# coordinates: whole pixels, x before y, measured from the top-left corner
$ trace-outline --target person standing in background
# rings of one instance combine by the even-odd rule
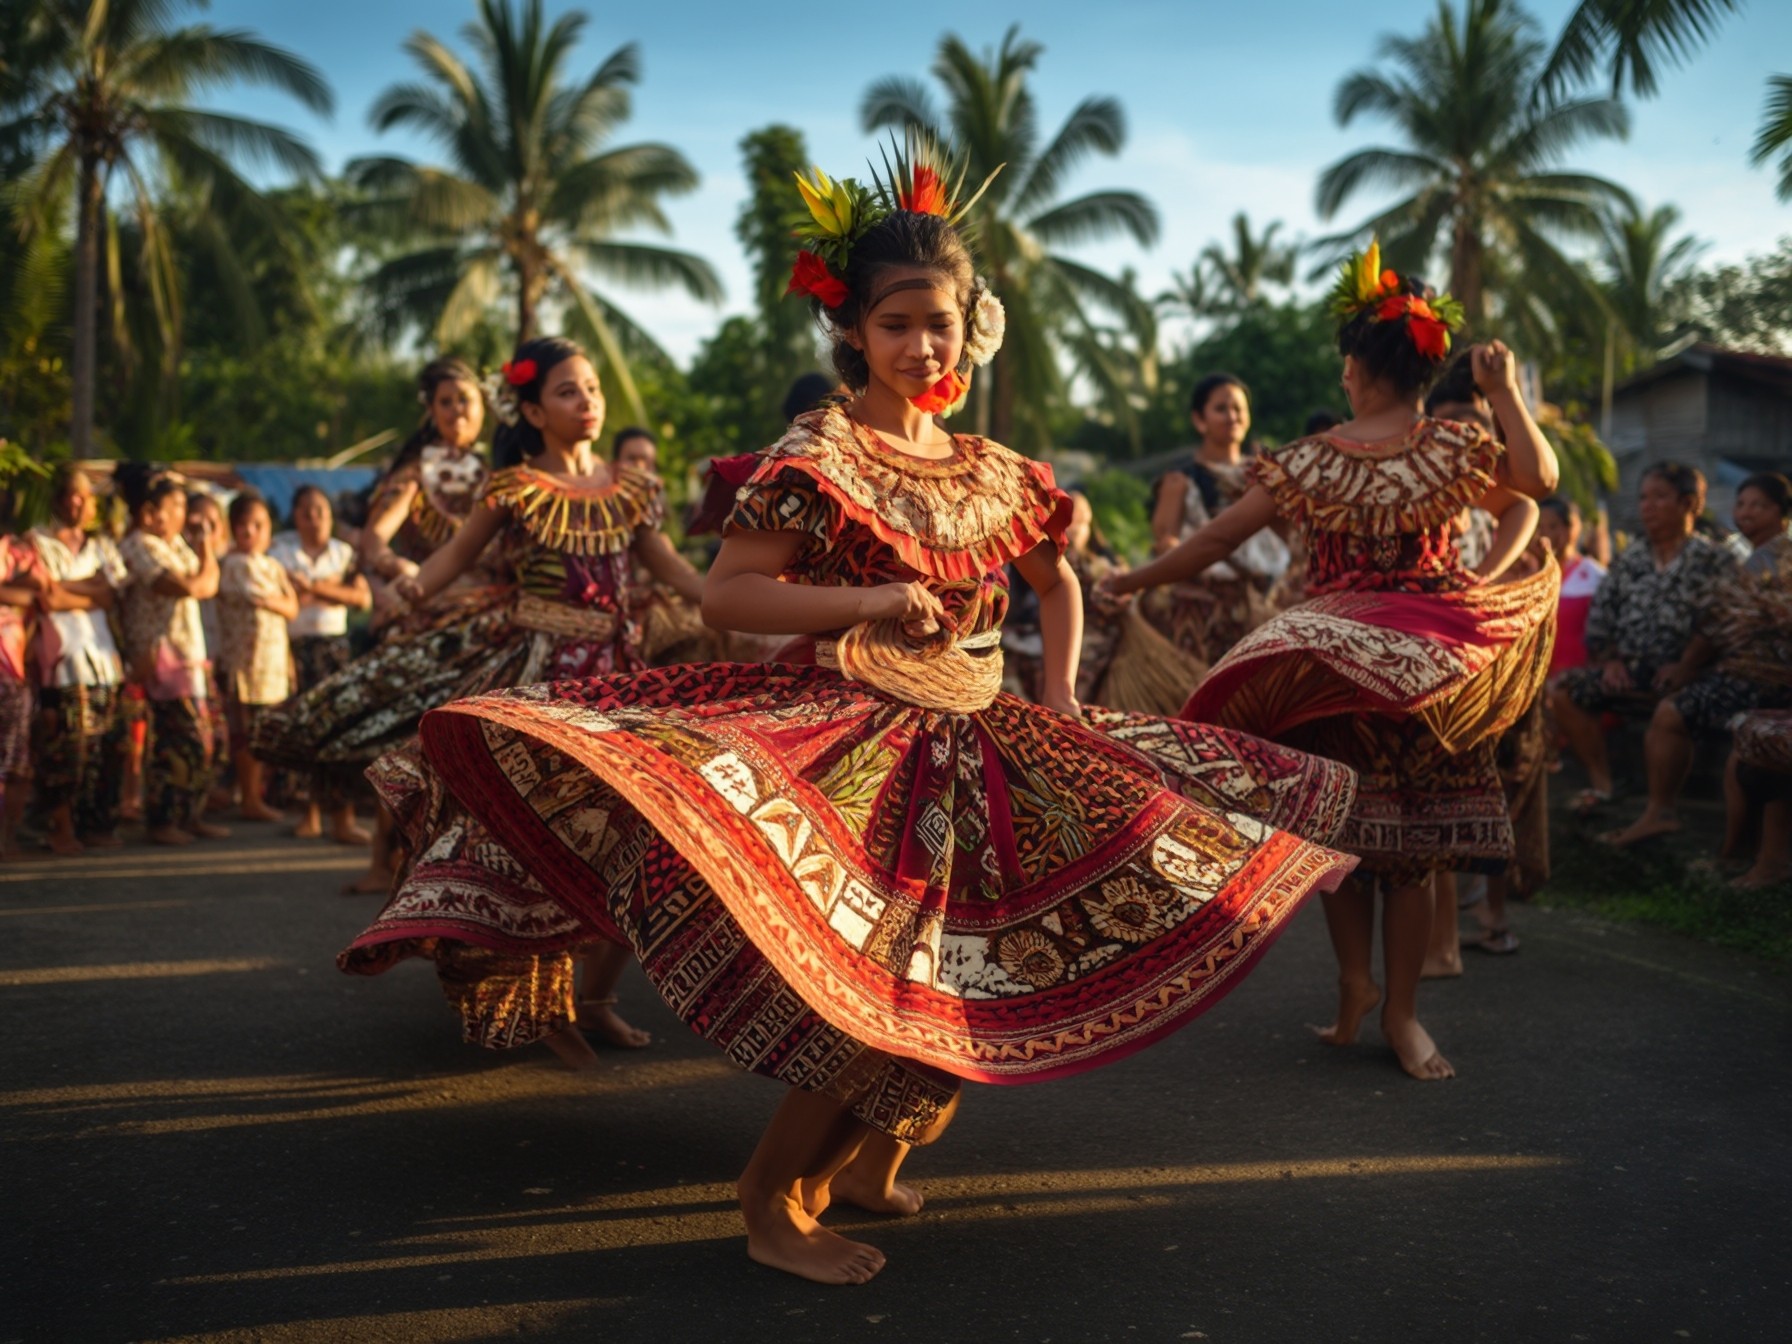
[[[301,609],[287,624],[300,693],[347,667],[352,657],[348,633],[348,612],[371,607],[371,589],[358,570],[356,549],[333,535],[335,514],[323,489],[308,483],[295,492],[292,516],[293,530],[276,537],[269,552],[286,570]],[[345,844],[367,844],[371,835],[356,825],[348,781],[337,771],[320,771],[314,778],[305,816],[294,834],[305,839],[323,835],[323,812],[330,812],[332,840]]]
[[[271,513],[262,497],[245,492],[232,501],[229,517],[234,547],[221,566],[218,601],[220,634],[218,680],[223,687],[241,795],[240,814],[247,821],[278,821],[281,814],[266,804],[263,766],[249,750],[257,717],[288,698],[291,690],[291,654],[287,624],[301,609],[285,568],[268,553],[272,532]]]
[[[48,585],[35,551],[20,538],[0,537],[0,858],[11,856],[14,832],[27,798],[30,773],[29,741],[33,707],[32,684],[25,668],[30,615]]]

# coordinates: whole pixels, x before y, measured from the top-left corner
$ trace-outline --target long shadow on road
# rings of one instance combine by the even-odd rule
[[[1172,1040],[1119,1065],[1045,1088],[973,1088],[954,1132],[910,1162],[929,1207],[911,1222],[829,1219],[887,1251],[891,1268],[864,1289],[823,1290],[759,1269],[744,1258],[728,1186],[776,1100],[776,1087],[734,1071],[659,1006],[638,976],[625,983],[628,1011],[660,1037],[648,1053],[605,1052],[600,1071],[572,1076],[538,1053],[494,1057],[464,1047],[424,967],[365,981],[336,974],[330,960],[374,908],[333,894],[353,863],[339,852],[249,833],[222,849],[0,868],[0,1194],[10,1215],[0,1233],[0,1340],[479,1340],[513,1338],[1078,1340],[1777,1340],[1789,1306],[1786,1219],[1792,1176],[1786,985],[1745,960],[1548,911],[1518,911],[1524,951],[1426,991],[1428,1016],[1464,1076],[1448,1085],[1407,1082],[1377,1040],[1347,1051],[1320,1045],[1302,1025],[1326,1014],[1331,967],[1317,910],[1304,914],[1246,988]]]

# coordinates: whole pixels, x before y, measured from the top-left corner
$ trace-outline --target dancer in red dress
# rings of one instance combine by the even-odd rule
[[[1431,875],[1466,860],[1511,858],[1514,837],[1493,752],[1496,739],[1533,703],[1549,664],[1559,575],[1553,560],[1528,579],[1497,583],[1530,541],[1539,510],[1530,495],[1554,486],[1554,456],[1518,395],[1511,353],[1497,343],[1474,349],[1475,375],[1505,434],[1504,446],[1481,427],[1427,418],[1420,405],[1447,352],[1459,310],[1410,279],[1382,269],[1374,246],[1347,264],[1332,298],[1354,420],[1260,456],[1250,469],[1253,485],[1241,500],[1166,557],[1103,585],[1116,595],[1198,573],[1280,514],[1303,529],[1310,557],[1306,601],[1249,634],[1207,675],[1184,710],[1184,716],[1257,734],[1347,763],[1360,773],[1358,804],[1338,843],[1384,886],[1385,1003],[1372,974],[1374,890],[1356,880],[1326,898],[1326,912],[1341,971],[1339,1017],[1322,1035],[1339,1045],[1353,1042],[1361,1018],[1381,1001],[1381,1028],[1407,1072],[1420,1079],[1448,1078],[1454,1071],[1417,1019],[1416,995],[1432,920]],[[1471,504],[1499,518],[1491,548],[1476,569],[1465,568],[1456,549],[1455,518]]]
[[[799,416],[783,439],[721,480],[743,478],[702,600],[714,627],[807,637],[809,665],[712,664],[538,686],[451,704],[423,720],[429,766],[539,882],[553,909],[633,946],[650,980],[684,1021],[742,1066],[792,1085],[739,1183],[751,1257],[822,1283],[862,1283],[883,1267],[882,1253],[824,1230],[816,1218],[836,1197],[892,1213],[914,1213],[921,1199],[893,1177],[907,1146],[937,1137],[955,1111],[961,1079],[1014,1084],[1063,1077],[1122,1057],[1189,1021],[1241,981],[1307,894],[1336,885],[1353,861],[1323,846],[1351,806],[1350,770],[1206,725],[1109,715],[1110,737],[1078,721],[1073,688],[1081,595],[1060,554],[1070,507],[1046,468],[982,438],[947,433],[934,416],[963,397],[969,367],[995,354],[1001,319],[954,227],[956,185],[922,150],[900,156],[886,183],[804,182],[815,223],[792,282],[819,302],[851,400]],[[999,640],[1011,561],[1042,596],[1048,709],[1001,694]]]

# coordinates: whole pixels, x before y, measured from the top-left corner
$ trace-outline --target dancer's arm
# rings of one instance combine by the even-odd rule
[[[1475,346],[1470,353],[1475,381],[1488,400],[1503,435],[1507,449],[1506,462],[1507,481],[1516,492],[1534,499],[1543,499],[1556,489],[1559,479],[1559,465],[1554,449],[1532,418],[1517,385],[1517,360],[1502,342],[1495,341]]]
[[[390,549],[390,543],[407,516],[417,491],[422,487],[420,481],[414,478],[389,483],[378,510],[369,516],[361,532],[359,550],[361,563],[367,571],[387,581],[415,572],[417,567]]]
[[[1474,571],[1485,582],[1494,582],[1516,561],[1530,543],[1541,511],[1536,501],[1514,490],[1494,485],[1476,505],[1496,518],[1496,528],[1486,553]]]
[[[1239,500],[1173,550],[1138,569],[1111,575],[1099,585],[1103,593],[1115,596],[1190,578],[1227,557],[1239,546],[1273,521],[1276,515],[1274,499],[1262,486],[1253,485]]]
[[[1177,471],[1166,474],[1160,481],[1151,520],[1154,556],[1163,554],[1175,547],[1181,529],[1186,503],[1186,491],[1195,485],[1185,473]]]
[[[899,619],[922,634],[936,628],[944,610],[936,597],[920,582],[863,586],[826,587],[781,582],[779,578],[810,538],[799,532],[739,531],[727,536],[701,588],[703,622],[713,629],[755,634],[821,634],[875,619]]]
[[[398,578],[392,589],[405,601],[414,606],[428,601],[473,566],[487,545],[498,532],[504,520],[505,510],[482,504],[475,507],[471,515],[450,540],[428,557],[416,574]]]
[[[1081,588],[1066,559],[1049,544],[1041,544],[1016,561],[1016,568],[1038,595],[1044,666],[1041,701],[1046,707],[1071,717],[1081,717],[1081,708],[1074,691],[1082,646],[1083,616]]]
[[[655,528],[645,528],[636,534],[635,553],[656,580],[671,587],[686,601],[695,604],[702,603],[704,586],[703,576],[673,545],[665,533]]]

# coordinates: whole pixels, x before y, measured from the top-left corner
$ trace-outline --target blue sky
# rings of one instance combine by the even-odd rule
[[[1015,19],[1046,48],[1033,86],[1048,130],[1088,93],[1116,94],[1127,109],[1131,134],[1124,154],[1082,168],[1070,191],[1121,185],[1145,191],[1158,203],[1165,227],[1155,249],[1106,244],[1078,254],[1110,270],[1132,265],[1153,293],[1245,209],[1256,223],[1281,218],[1294,233],[1313,237],[1370,212],[1371,196],[1328,225],[1313,214],[1313,188],[1320,169],[1357,146],[1392,141],[1384,125],[1366,119],[1343,131],[1331,119],[1332,92],[1343,73],[1371,60],[1379,34],[1418,32],[1434,10],[1433,0],[1386,0],[1372,7],[1327,0],[1031,0],[1025,6],[969,0],[932,10],[843,3],[666,1],[626,7],[549,2],[550,11],[579,7],[590,15],[579,67],[586,70],[625,41],[641,45],[645,73],[624,140],[661,140],[681,148],[704,177],[700,191],[670,203],[677,244],[708,256],[723,274],[733,312],[748,300],[747,272],[730,228],[743,191],[737,146],[743,132],[779,120],[803,130],[815,160],[830,172],[857,172],[874,143],[858,131],[857,106],[867,84],[885,74],[925,76],[942,31],[955,31],[974,47],[994,46]],[[1792,3],[1754,0],[1689,67],[1669,73],[1656,100],[1637,105],[1628,143],[1597,143],[1577,153],[1571,165],[1613,177],[1649,204],[1678,203],[1688,229],[1710,243],[1707,260],[1738,259],[1792,233],[1792,207],[1775,202],[1770,174],[1746,165],[1770,72],[1792,72]],[[365,110],[385,85],[414,75],[401,41],[419,27],[451,40],[473,12],[472,0],[214,0],[209,21],[256,30],[321,66],[338,92],[337,115],[327,123],[270,94],[233,95],[232,107],[306,131],[334,169],[358,153],[398,151],[428,157],[429,146],[371,132]],[[611,295],[682,359],[716,326],[717,310],[680,297],[616,290]],[[1551,37],[1571,5],[1568,0],[1534,0],[1530,7]]]

